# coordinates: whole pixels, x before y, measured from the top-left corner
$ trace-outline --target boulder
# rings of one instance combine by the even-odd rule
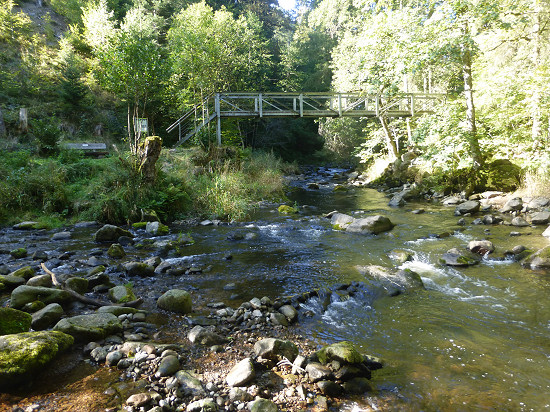
[[[272,401],[267,399],[261,398],[259,398],[252,402],[251,403],[249,407],[251,412],[277,412],[279,411],[278,406]]]
[[[279,213],[285,215],[290,215],[299,213],[299,212],[298,208],[286,205],[280,205],[277,210],[278,210]]]
[[[533,199],[528,203],[527,208],[528,211],[533,210],[538,210],[549,205],[550,203],[550,198],[542,197],[538,197]]]
[[[162,358],[159,364],[157,374],[159,377],[163,377],[170,376],[176,373],[180,368],[180,363],[178,357],[174,355],[169,355]]]
[[[221,345],[227,342],[227,339],[199,325],[197,325],[190,330],[188,334],[188,338],[192,343],[207,346]]]
[[[108,296],[111,301],[115,303],[124,303],[132,301],[137,299],[130,286],[119,285],[109,289]]]
[[[395,225],[386,217],[379,215],[371,216],[366,218],[358,219],[354,220],[346,229],[347,232],[357,233],[364,234],[377,234],[391,230]]]
[[[21,311],[11,308],[0,308],[0,335],[16,334],[29,331],[31,325],[32,319],[31,315],[25,312]]]
[[[470,241],[468,245],[468,249],[473,253],[474,253],[481,255],[485,255],[494,252],[495,248],[492,242],[488,240],[473,240],[475,241]]]
[[[181,370],[176,372],[175,376],[180,386],[180,389],[184,394],[192,396],[204,396],[206,393],[200,380],[191,373],[187,371]]]
[[[42,309],[32,314],[32,328],[35,330],[43,330],[48,328],[56,324],[62,317],[64,313],[63,309],[60,304],[55,303],[51,303]]]
[[[356,268],[362,275],[367,276],[382,282],[382,285],[391,290],[397,288],[401,293],[409,289],[424,288],[422,280],[418,274],[408,269],[400,270],[395,270],[375,265],[367,265],[365,266],[356,266]]]
[[[358,394],[356,395],[362,394],[366,392],[370,392],[372,389],[369,382],[367,378],[361,377],[357,377],[343,383],[343,387],[346,392],[352,394]]]
[[[25,266],[8,274],[8,276],[21,277],[25,279],[26,280],[28,280],[35,276],[36,274],[35,270],[30,266]]]
[[[549,238],[550,238],[550,226],[548,226],[542,234],[542,236]]]
[[[469,200],[458,205],[455,209],[455,215],[459,215],[472,214],[478,212],[480,208],[480,204],[478,201],[474,200]]]
[[[236,387],[244,386],[255,378],[255,373],[254,366],[250,358],[245,358],[236,364],[231,370],[226,377],[226,381],[229,386],[238,386]]]
[[[265,359],[270,359],[276,361],[286,358],[291,362],[295,359],[299,352],[298,347],[293,342],[272,338],[265,338],[256,342],[254,346],[254,351],[257,356],[260,356]]]
[[[39,300],[45,304],[56,303],[63,304],[71,301],[71,297],[67,291],[58,289],[22,285],[12,291],[10,303],[11,307],[18,309],[23,307],[26,304]]]
[[[505,213],[509,212],[518,211],[522,210],[523,206],[523,200],[518,197],[508,200],[506,203],[500,210],[501,213]]]
[[[339,213],[334,213],[331,217],[331,224],[333,228],[339,230],[343,230],[347,228],[355,219],[351,216],[345,214]]]
[[[28,280],[26,284],[28,286],[33,286],[48,287],[46,288],[52,287],[52,281],[51,276],[46,274],[47,275],[41,275],[35,276]]]
[[[122,325],[118,317],[110,313],[93,313],[95,314],[80,315],[60,320],[55,326],[53,330],[61,331],[74,337],[76,341],[83,342],[87,342],[100,340],[110,335],[118,333],[122,331]]]
[[[316,385],[319,389],[321,393],[327,396],[336,397],[340,396],[343,392],[344,391],[342,387],[342,386],[335,382],[330,380],[324,380],[317,382]]]
[[[122,236],[133,238],[133,235],[128,231],[121,228],[117,226],[106,224],[95,233],[94,238],[95,242],[115,242]]]
[[[521,262],[522,266],[531,268],[532,269],[542,269],[540,268],[546,269],[550,268],[550,245],[532,254],[527,257]]]
[[[218,406],[216,402],[215,402],[213,398],[205,398],[192,402],[187,405],[186,412],[218,412]]]
[[[74,341],[73,337],[61,332],[53,331],[43,331],[41,332],[30,332],[8,335],[0,337],[0,387],[6,387],[16,385],[23,381],[27,381],[33,372],[41,369],[46,365],[53,360],[56,355],[70,347]]]
[[[163,294],[157,301],[157,305],[159,308],[167,310],[173,312],[185,314],[192,312],[192,303],[190,294],[187,291],[178,289],[171,289]]]
[[[316,353],[317,357],[322,364],[325,365],[335,360],[336,361],[348,364],[359,364],[365,361],[363,357],[351,342],[347,341],[344,341],[333,344],[324,347]]]
[[[306,373],[308,374],[309,380],[312,383],[325,380],[329,380],[333,377],[332,370],[326,366],[325,366],[320,363],[314,362],[310,362],[306,367]]]
[[[284,315],[288,320],[289,322],[293,322],[297,320],[298,314],[297,310],[291,305],[283,305],[278,309],[280,313]]]
[[[129,262],[123,265],[128,275],[130,276],[149,277],[154,275],[155,268],[145,263],[139,262]]]
[[[523,218],[519,216],[512,218],[511,224],[512,226],[521,227],[525,227],[529,226],[529,223]]]
[[[539,225],[548,224],[550,220],[550,212],[544,211],[540,212],[538,212],[531,215],[530,218],[531,223],[535,225]]]
[[[120,259],[127,255],[126,254],[124,248],[118,243],[115,243],[111,244],[107,252],[108,256],[114,259]]]
[[[147,222],[146,227],[146,232],[151,235],[154,236],[160,236],[165,235],[169,233],[169,229],[168,226],[164,225],[161,223],[157,221],[152,221],[154,222]]]
[[[88,290],[89,283],[88,279],[80,277],[69,277],[65,282],[65,287],[70,290],[74,291],[80,294],[85,294]]]
[[[31,221],[25,221],[17,224],[13,226],[14,231],[15,230],[34,230],[42,228],[39,222]]]
[[[463,253],[456,249],[451,249],[442,255],[439,261],[442,264],[449,266],[464,267],[474,265],[479,263],[480,259],[479,255],[476,255],[470,252],[466,253]]]
[[[392,260],[399,264],[402,264],[408,261],[414,260],[413,259],[413,253],[408,251],[402,250],[392,250],[388,255]]]
[[[18,277],[10,275],[5,275],[7,276],[0,275],[0,284],[4,285],[4,289],[11,290],[17,287],[25,284],[25,279],[21,277]]]
[[[8,253],[15,259],[21,259],[27,257],[27,250],[24,248],[18,248],[16,249],[12,250]]]
[[[72,235],[71,232],[65,231],[61,232],[58,232],[54,234],[53,234],[51,239],[55,241],[62,240],[66,240],[71,239]]]

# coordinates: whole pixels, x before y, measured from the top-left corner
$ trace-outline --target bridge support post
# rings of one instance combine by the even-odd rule
[[[217,123],[216,130],[217,142],[218,146],[221,146],[221,125],[220,104],[220,94],[216,92],[215,97],[215,108]]]

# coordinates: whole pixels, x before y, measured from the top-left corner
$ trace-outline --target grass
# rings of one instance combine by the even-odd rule
[[[213,148],[207,152],[197,149],[163,151],[157,179],[153,182],[145,182],[132,166],[125,154],[98,159],[84,157],[81,152],[63,151],[55,157],[42,158],[33,155],[28,151],[0,152],[0,175],[5,176],[0,182],[0,224],[12,224],[22,220],[38,220],[46,227],[57,227],[66,222],[81,220],[93,220],[116,224],[140,221],[142,210],[153,210],[165,221],[191,217],[205,217],[229,220],[242,220],[260,200],[274,200],[283,198],[283,169],[290,170],[294,167],[287,165],[271,154],[239,150],[234,148]]]

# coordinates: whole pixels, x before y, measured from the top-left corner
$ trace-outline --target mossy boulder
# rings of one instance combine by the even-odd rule
[[[115,303],[124,303],[132,301],[137,299],[131,287],[132,286],[119,285],[112,288],[108,290],[108,296],[111,301]]]
[[[25,266],[10,273],[8,276],[21,277],[27,280],[35,276],[36,272],[31,266]]]
[[[88,290],[89,283],[88,279],[80,277],[70,277],[72,278],[68,278],[65,282],[65,287],[80,294],[85,294]]]
[[[147,222],[146,227],[146,232],[151,235],[156,236],[160,236],[165,235],[169,233],[169,227],[157,221],[153,221],[155,222]]]
[[[125,236],[133,239],[133,235],[128,231],[116,226],[107,224],[105,225],[96,232],[93,239],[97,242],[116,242],[120,237]]]
[[[55,358],[57,354],[66,350],[72,345],[74,341],[73,337],[61,332],[53,331],[43,331],[41,332],[30,332],[8,335],[0,337],[0,387],[4,388],[16,385],[22,381],[28,379],[31,373],[41,369]]]
[[[479,263],[481,259],[479,255],[469,252],[462,252],[455,248],[448,251],[441,256],[438,263],[449,266],[461,267],[465,267],[474,265]]]
[[[347,341],[341,342],[326,346],[317,352],[316,353],[317,357],[321,364],[325,365],[330,362],[334,360],[345,363],[350,364],[358,364],[363,362],[364,358],[358,351],[351,342]]]
[[[499,190],[507,192],[511,192],[517,189],[521,183],[522,177],[522,169],[507,159],[498,159],[485,166],[487,177],[487,181],[486,186],[488,190]]]
[[[25,221],[17,224],[13,226],[13,229],[18,230],[34,230],[41,229],[42,225],[38,222],[32,221]]]
[[[13,250],[12,251],[11,249],[10,254],[13,258],[18,259],[25,258],[27,255],[27,249],[23,248],[18,248]]]
[[[122,331],[122,325],[118,317],[110,313],[93,313],[95,314],[80,315],[60,320],[55,326],[54,330],[63,332],[74,337],[75,341],[86,342],[100,340]]]
[[[10,303],[11,307],[18,309],[29,303],[36,301],[41,301],[46,304],[55,303],[63,304],[71,301],[71,297],[67,291],[58,289],[22,285],[12,291]]]
[[[187,291],[178,289],[173,289],[164,293],[157,301],[157,305],[159,308],[167,310],[173,312],[185,314],[192,312],[192,302],[190,294]]]
[[[116,243],[112,244],[111,244],[107,252],[108,256],[114,259],[119,259],[125,256],[126,256],[126,254],[124,249],[121,244]]]
[[[254,348],[255,354],[263,358],[278,361],[285,358],[292,362],[299,355],[299,348],[291,341],[272,338],[266,338],[260,340],[255,343]]]
[[[135,229],[145,229],[147,225],[148,222],[143,221],[141,222],[136,222],[132,224],[132,227]]]
[[[545,247],[536,252],[529,255],[521,262],[522,266],[527,267],[533,269],[546,269],[550,268],[550,246]]]
[[[135,276],[146,277],[153,276],[155,268],[152,266],[145,263],[139,262],[129,262],[124,265],[126,271],[129,276]]]
[[[21,277],[11,276],[13,275],[8,275],[4,276],[0,275],[0,283],[4,286],[2,290],[10,290],[15,288],[21,285],[25,284],[25,279]]]
[[[29,331],[31,325],[32,319],[31,315],[25,312],[21,311],[11,308],[0,308],[0,335],[16,334]]]
[[[287,205],[280,205],[278,208],[278,212],[281,214],[285,215],[289,215],[298,214],[299,212],[298,208]]]
[[[392,230],[395,225],[391,222],[389,218],[381,215],[375,215],[360,219],[355,219],[346,229],[347,233],[348,232],[363,234],[373,234],[375,235],[384,232]]]
[[[43,330],[48,328],[56,324],[62,317],[64,313],[63,309],[60,305],[56,303],[52,303],[39,310],[32,314],[32,328],[35,330]]]

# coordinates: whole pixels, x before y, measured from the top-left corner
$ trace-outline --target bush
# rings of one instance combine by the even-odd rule
[[[49,119],[37,120],[32,121],[32,133],[38,142],[39,155],[52,155],[58,151],[58,145],[61,135],[58,122],[54,117]]]

